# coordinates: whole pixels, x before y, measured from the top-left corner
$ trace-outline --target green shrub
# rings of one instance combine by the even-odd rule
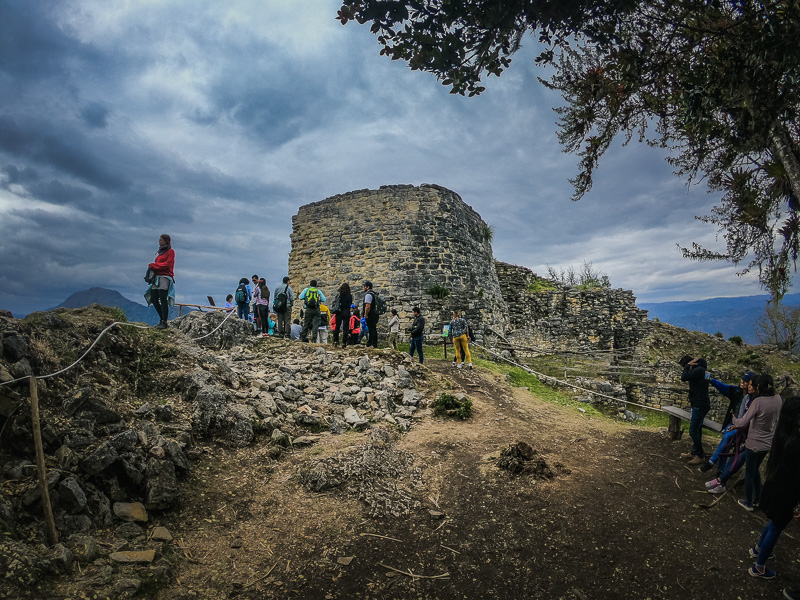
[[[443,299],[450,295],[450,291],[447,287],[437,284],[432,285],[432,286],[425,290],[425,292],[434,298],[439,299]]]
[[[450,394],[442,392],[438,395],[432,406],[435,415],[440,416],[451,416],[459,419],[464,420],[470,417],[472,413],[472,402],[469,397],[464,396],[460,399]]]
[[[537,292],[552,291],[556,290],[556,287],[551,280],[535,277],[531,281],[526,288],[527,291],[535,293]]]
[[[719,338],[724,339],[724,334],[721,332],[719,331],[714,334],[714,336]]]
[[[728,337],[728,341],[738,346],[742,346],[744,342],[741,336],[736,335],[729,338]]]

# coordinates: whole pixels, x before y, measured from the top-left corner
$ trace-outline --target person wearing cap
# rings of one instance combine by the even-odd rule
[[[688,399],[691,407],[691,417],[689,431],[693,444],[690,452],[680,454],[681,458],[689,461],[688,464],[693,466],[703,464],[705,460],[705,454],[702,442],[702,430],[704,419],[710,408],[710,400],[708,392],[709,383],[706,377],[707,361],[702,357],[693,358],[685,355],[678,363],[684,368],[680,380],[689,383],[689,395]]]
[[[756,376],[754,372],[748,371],[742,375],[738,386],[725,384],[714,378],[709,378],[709,383],[723,395],[730,400],[722,426],[723,436],[714,453],[704,464],[699,467],[700,472],[706,472],[717,466],[718,476],[722,475],[728,462],[729,457],[725,451],[726,447],[730,445],[736,435],[736,429],[730,426],[734,415],[741,419],[753,398],[749,393],[749,384]]]
[[[378,348],[378,341],[377,326],[379,318],[378,312],[375,306],[375,302],[374,295],[372,290],[373,286],[372,282],[367,280],[363,282],[364,300],[363,315],[365,320],[367,331],[367,347]]]

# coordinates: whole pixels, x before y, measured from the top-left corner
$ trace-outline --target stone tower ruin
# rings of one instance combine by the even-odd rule
[[[367,278],[386,300],[389,309],[397,308],[404,332],[410,323],[412,306],[419,306],[426,317],[429,332],[441,331],[442,324],[450,322],[452,309],[462,309],[480,338],[487,322],[503,330],[508,325],[508,312],[496,274],[491,244],[491,228],[457,194],[440,186],[423,184],[419,186],[405,185],[383,186],[378,190],[358,190],[302,206],[292,220],[291,251],[289,259],[289,274],[298,293],[314,278],[325,295],[331,299],[342,282],[349,282],[359,309],[363,300],[362,283]]]

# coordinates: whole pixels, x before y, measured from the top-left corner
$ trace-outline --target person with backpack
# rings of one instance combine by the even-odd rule
[[[276,286],[274,293],[273,306],[273,310],[276,315],[277,321],[277,337],[286,338],[290,337],[292,321],[291,320],[292,308],[294,300],[294,294],[290,285],[290,277],[284,276],[281,285]]]
[[[343,282],[340,286],[337,294],[332,303],[331,308],[334,315],[331,325],[333,333],[333,345],[337,347],[339,343],[340,331],[342,332],[342,347],[346,347],[349,340],[350,332],[350,307],[353,301],[350,287],[347,282]],[[335,319],[335,326],[333,321]]]
[[[792,519],[798,517],[797,508],[800,501],[800,397],[794,396],[786,401],[781,408],[770,449],[760,506],[764,513],[770,520],[764,528],[756,545],[749,549],[749,555],[757,560],[747,571],[751,576],[766,579],[775,578],[775,571],[766,568],[767,559],[772,558],[774,548],[782,532]],[[784,597],[790,599],[800,599],[800,590],[791,590],[787,588],[783,592]]]
[[[237,306],[237,313],[239,318],[245,320],[249,320],[249,304],[251,297],[248,287],[249,280],[246,278],[241,278],[234,294],[234,296]]]
[[[378,339],[377,326],[380,316],[385,310],[385,304],[377,293],[373,289],[373,284],[368,280],[363,282],[363,290],[365,294],[364,298],[363,313],[366,325],[367,333],[367,347],[378,348]]]
[[[156,328],[166,329],[171,306],[175,304],[174,270],[175,253],[171,246],[171,237],[167,234],[162,234],[158,239],[159,246],[154,263],[149,263],[148,268],[154,275],[152,279],[146,279],[151,284],[144,296],[148,306],[152,304],[158,313],[160,320]]]
[[[320,305],[327,301],[322,291],[318,289],[316,280],[311,280],[309,286],[304,289],[297,298],[304,301],[304,319],[300,337],[302,342],[308,342],[308,331],[312,330],[312,341],[316,344],[321,317]]]
[[[748,371],[742,375],[738,386],[725,384],[714,378],[709,379],[710,384],[724,396],[729,398],[729,404],[722,425],[723,436],[714,453],[704,464],[699,467],[700,472],[710,471],[716,464],[718,477],[722,475],[726,468],[733,440],[737,430],[730,425],[734,415],[740,418],[744,415],[753,397],[749,395],[749,382],[756,377],[755,373]]]

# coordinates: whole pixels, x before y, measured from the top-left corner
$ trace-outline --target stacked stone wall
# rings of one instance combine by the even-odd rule
[[[511,343],[553,351],[576,350],[610,350],[633,349],[648,333],[647,311],[637,308],[635,297],[631,291],[619,289],[576,290],[548,281],[553,290],[531,291],[528,287],[537,276],[529,269],[497,261],[495,268],[503,295],[509,309],[509,322],[511,331],[507,337]]]
[[[289,274],[298,293],[314,278],[330,300],[342,282],[349,282],[359,309],[363,301],[362,282],[367,278],[386,301],[389,309],[397,308],[401,321],[401,331],[406,331],[411,325],[413,306],[419,306],[426,318],[428,335],[440,333],[442,325],[450,321],[452,309],[462,309],[480,337],[487,319],[504,330],[507,325],[508,313],[494,269],[489,226],[456,193],[439,186],[424,184],[418,187],[409,185],[383,186],[378,190],[359,190],[302,206],[293,218],[292,249],[289,260]],[[449,291],[446,298],[437,298],[427,292],[436,285]],[[383,318],[381,334],[387,332]],[[299,312],[299,302],[294,311]]]

